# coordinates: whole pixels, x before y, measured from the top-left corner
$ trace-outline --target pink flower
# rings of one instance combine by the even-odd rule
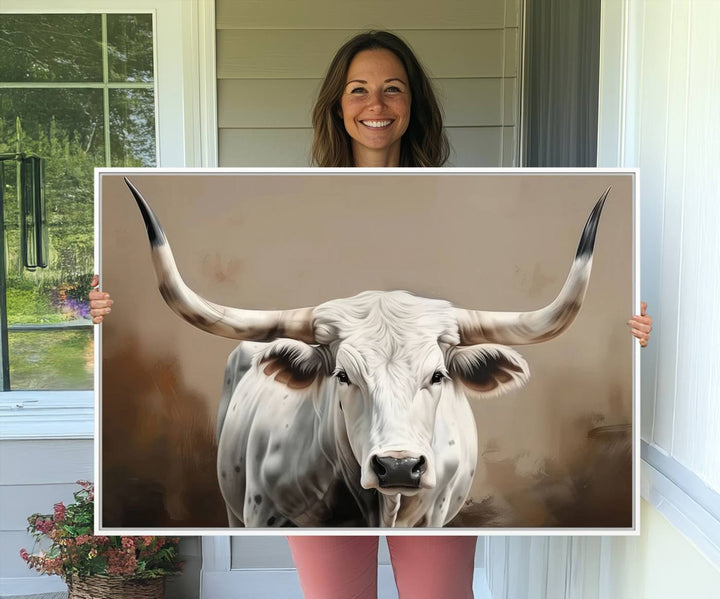
[[[134,573],[137,566],[137,562],[134,551],[129,551],[125,549],[116,549],[112,548],[107,551],[108,563],[108,573],[116,575],[129,575]]]
[[[28,562],[30,557],[29,554],[26,549],[22,548],[20,551],[20,555],[22,559],[26,562]]]
[[[133,538],[129,537],[122,537],[121,544],[122,542],[122,547],[126,549],[134,549],[135,547],[135,543]]]
[[[54,520],[57,522],[64,520],[66,513],[66,509],[65,505],[61,502],[54,504]]]
[[[47,534],[53,527],[53,522],[50,520],[45,520],[41,518],[38,518],[35,523],[35,528],[43,534]]]

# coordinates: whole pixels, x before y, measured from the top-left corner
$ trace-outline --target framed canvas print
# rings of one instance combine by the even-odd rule
[[[104,532],[301,534],[376,534],[379,528],[402,534],[515,534],[629,534],[637,531],[638,398],[635,390],[636,344],[625,323],[637,309],[636,235],[637,173],[631,170],[599,171],[417,169],[350,170],[97,170],[100,281],[115,301],[98,334],[97,525]]]

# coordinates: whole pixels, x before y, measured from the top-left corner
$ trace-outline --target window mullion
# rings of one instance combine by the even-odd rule
[[[108,167],[112,166],[111,161],[110,124],[109,87],[109,69],[108,50],[107,27],[107,14],[103,13],[101,16],[102,38],[103,83],[103,100],[104,122],[105,163]]]
[[[0,391],[10,391],[9,347],[7,314],[6,277],[5,238],[4,211],[4,165],[0,160],[0,231],[2,234],[2,239],[0,239],[0,358],[2,363],[0,369]]]

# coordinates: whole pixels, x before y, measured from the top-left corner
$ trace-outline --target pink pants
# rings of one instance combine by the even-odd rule
[[[290,547],[306,599],[375,599],[377,595],[377,563],[378,537],[293,536],[288,538]],[[472,588],[476,537],[430,536],[426,537],[391,536],[387,538],[400,599],[473,599]]]

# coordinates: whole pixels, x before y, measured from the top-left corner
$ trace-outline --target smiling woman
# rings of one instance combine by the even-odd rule
[[[326,167],[384,167],[389,166],[420,167],[443,166],[449,157],[449,145],[443,127],[442,115],[432,84],[424,69],[407,44],[394,34],[384,31],[372,31],[355,36],[339,49],[331,63],[322,84],[312,116],[314,133],[312,156],[314,165]]]
[[[352,152],[356,163],[361,163],[376,167],[383,167],[399,163],[401,143],[401,139],[408,127],[410,115],[411,95],[406,72],[400,60],[389,50],[377,49],[359,52],[350,64],[347,75],[347,82],[341,100],[341,114],[346,131],[351,138]]]

